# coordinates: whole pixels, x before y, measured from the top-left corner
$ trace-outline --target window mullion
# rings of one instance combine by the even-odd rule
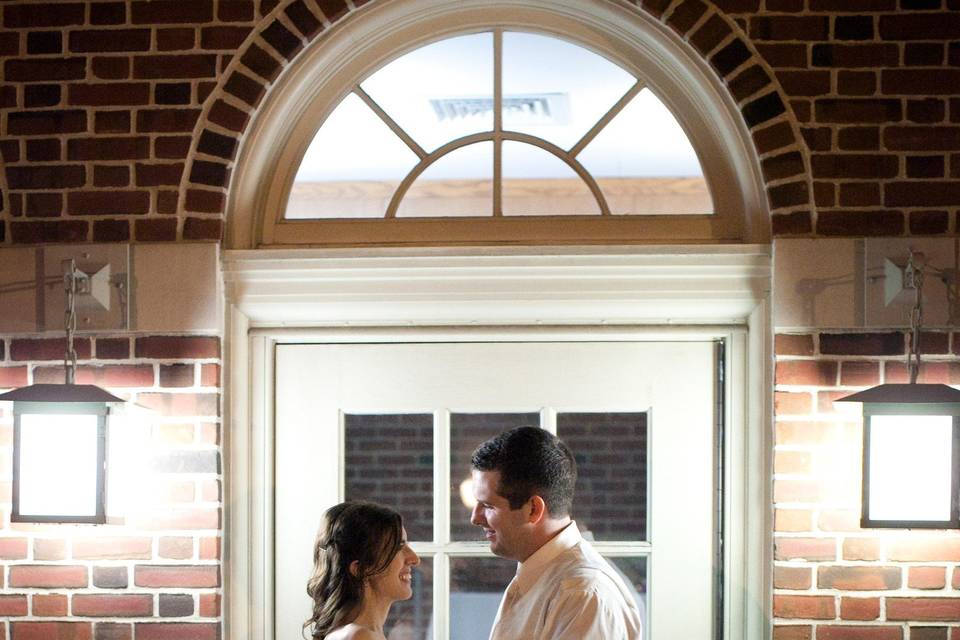
[[[338,475],[338,484],[337,491],[338,501],[346,501],[346,414],[341,408],[338,412],[338,431],[337,435],[338,441],[339,463],[340,467]]]
[[[422,160],[428,155],[426,151],[394,120],[384,111],[381,106],[368,95],[360,86],[356,86],[354,92],[400,139]]]
[[[494,79],[493,104],[494,108],[493,155],[493,217],[499,217],[503,215],[502,206],[502,64],[502,51],[503,31],[498,29],[494,31]]]
[[[543,407],[540,412],[540,417],[541,427],[553,435],[557,435],[557,413],[555,409],[550,407]]]
[[[570,157],[576,157],[600,132],[613,118],[617,116],[636,95],[646,87],[641,81],[638,81],[619,99],[569,151]]]
[[[433,611],[434,631],[433,640],[449,640],[450,633],[449,626],[449,594],[450,590],[449,585],[450,580],[449,555],[441,552],[435,555],[433,561],[434,584],[433,595]]]
[[[449,460],[450,452],[450,411],[445,409],[434,412],[434,537],[434,541],[442,546],[450,543],[450,468]]]
[[[449,640],[449,556],[444,550],[450,542],[450,411],[445,409],[434,411],[434,541],[439,550],[433,557],[433,587],[434,637],[438,640]]]

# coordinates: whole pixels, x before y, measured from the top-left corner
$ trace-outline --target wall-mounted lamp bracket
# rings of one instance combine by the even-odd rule
[[[77,269],[74,273],[75,289],[76,331],[80,333],[95,331],[121,331],[129,328],[129,282],[130,262],[129,245],[91,245],[87,246],[61,246],[45,247],[38,250],[38,269],[37,314],[42,330],[52,331],[62,329],[65,309],[63,291],[67,286],[71,260]]]
[[[923,278],[923,299],[924,328],[935,329],[952,326],[960,322],[960,308],[957,303],[958,246],[957,238],[871,238],[864,240],[864,277],[863,318],[864,326],[888,328],[902,327],[915,303],[916,275]],[[911,257],[916,268],[913,273],[909,268]]]
[[[74,281],[73,285],[77,296],[76,303],[78,309],[85,309],[109,311],[111,304],[111,288],[114,284],[111,275],[111,267],[110,263],[88,266],[89,272],[77,267],[74,259],[62,261],[63,276],[65,288],[71,287],[70,280]]]

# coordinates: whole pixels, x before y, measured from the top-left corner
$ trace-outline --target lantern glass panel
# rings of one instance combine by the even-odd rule
[[[869,519],[879,521],[949,521],[951,516],[953,416],[928,415],[872,415],[869,426]]]
[[[48,414],[21,414],[19,425],[19,514],[24,517],[53,515],[66,516],[97,516],[99,424],[100,416],[91,414],[84,415]]]

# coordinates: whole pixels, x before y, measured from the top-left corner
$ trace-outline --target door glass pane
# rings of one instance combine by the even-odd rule
[[[447,142],[472,133],[493,130],[493,33],[480,33],[450,38],[421,47],[404,55],[381,68],[361,84],[361,88],[402,128],[428,152]]]
[[[471,558],[456,557],[450,559],[450,640],[487,640],[504,591],[516,572],[517,563],[499,558]]]
[[[649,629],[646,614],[647,608],[646,604],[648,589],[648,560],[646,556],[638,557],[606,557],[623,579],[627,587],[631,592],[636,602],[644,624],[644,629]]]
[[[292,185],[285,213],[286,219],[353,218],[383,217],[395,190],[403,178],[417,163],[418,157],[375,113],[354,94],[349,94],[335,109],[320,128],[307,150]]]
[[[534,215],[599,214],[600,210],[596,199],[585,183],[568,164],[553,154],[534,145],[513,141],[504,141],[503,146],[503,184],[503,215]]]
[[[630,541],[647,539],[647,413],[560,413],[557,417],[557,434],[574,452],[578,468],[578,478],[574,497],[573,515],[582,531],[589,531],[593,539],[601,541]]]
[[[576,157],[600,184],[613,214],[708,214],[713,212],[713,206],[698,158],[685,132],[669,110],[649,89],[643,89]]]
[[[491,216],[493,207],[492,177],[493,173],[493,142],[485,141],[456,149],[430,165],[413,183],[405,195],[397,210],[396,217],[428,217]]]
[[[566,150],[572,147],[627,91],[637,81],[631,74],[605,58],[582,47],[557,38],[520,32],[505,32],[503,38],[503,126],[505,130],[527,133],[547,140]]]
[[[480,528],[470,523],[471,512],[474,504],[470,461],[472,453],[481,443],[503,431],[521,426],[540,426],[540,414],[532,413],[455,413],[450,415],[450,457],[451,485],[450,489],[451,503],[450,517],[451,529],[451,541],[475,541],[484,539]]]
[[[386,505],[402,513],[409,541],[429,541],[433,540],[433,418],[431,414],[348,414],[344,416],[345,428],[345,498],[349,500],[368,500]]]
[[[411,599],[403,601],[395,601],[390,608],[390,612],[384,627],[385,634],[389,640],[431,640],[433,600],[433,559],[422,556],[420,564],[413,569],[413,595]]]

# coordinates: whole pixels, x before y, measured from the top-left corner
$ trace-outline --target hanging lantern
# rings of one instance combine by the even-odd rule
[[[917,380],[921,363],[922,293],[923,270],[915,264],[915,256],[912,252],[905,273],[907,286],[914,289],[915,301],[911,316],[911,337],[908,355],[909,384],[883,384],[837,400],[863,403],[863,442],[861,526],[867,528],[959,528],[960,522],[960,391],[943,384],[919,384]]]
[[[957,499],[960,482],[960,392],[945,384],[883,384],[842,399],[842,401],[863,402],[863,473],[861,526],[885,528],[960,528],[960,504]]]
[[[64,263],[64,282],[67,298],[66,327],[65,384],[37,384],[0,394],[0,401],[12,401],[14,421],[12,503],[11,522],[105,523],[106,473],[107,420],[112,406],[123,400],[96,386],[74,384],[77,355],[72,345],[76,323],[75,296],[90,289],[91,279],[78,270],[74,261],[70,260]]]

